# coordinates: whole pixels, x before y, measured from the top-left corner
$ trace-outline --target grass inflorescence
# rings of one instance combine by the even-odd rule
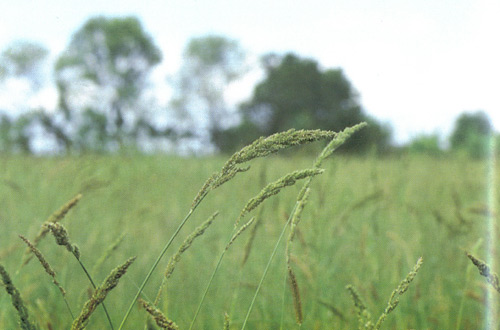
[[[22,330],[36,330],[37,328],[30,320],[28,310],[25,305],[17,288],[13,284],[10,276],[3,266],[0,263],[0,275],[3,284],[7,293],[11,296],[12,304],[17,311],[19,319],[19,324]]]
[[[386,301],[382,292],[389,292],[418,256],[433,253],[429,246],[440,238],[449,238],[448,221],[469,229],[479,225],[472,220],[486,212],[470,206],[479,205],[473,194],[474,182],[463,183],[470,189],[462,189],[458,184],[438,191],[422,180],[430,171],[410,172],[417,178],[404,182],[413,165],[399,160],[386,160],[393,170],[385,172],[381,160],[340,157],[328,165],[325,160],[350,136],[366,124],[361,124],[338,133],[315,130],[292,130],[259,139],[222,162],[218,159],[197,169],[204,177],[193,176],[194,167],[184,159],[175,176],[189,177],[190,182],[177,183],[171,177],[168,187],[154,195],[150,195],[151,185],[165,178],[151,169],[151,178],[133,177],[138,182],[126,182],[131,189],[118,198],[120,189],[107,193],[114,183],[109,179],[109,188],[92,191],[89,199],[71,191],[66,196],[75,196],[47,219],[33,240],[21,237],[30,253],[23,255],[23,265],[34,255],[60,292],[53,287],[38,289],[38,281],[27,282],[25,278],[33,278],[33,265],[20,269],[26,273],[13,279],[23,291],[16,290],[2,265],[2,280],[24,329],[47,328],[38,317],[30,318],[27,314],[54,316],[53,328],[82,328],[115,329],[112,320],[120,322],[119,329],[157,329],[213,329],[297,329],[356,328],[366,330],[389,328],[450,328],[454,320],[440,323],[439,315],[454,315],[451,307],[436,299],[436,310],[426,306],[424,291],[433,298],[445,291],[441,279],[431,280],[428,270],[449,267],[444,258],[426,258],[425,272],[420,273],[421,258]],[[271,160],[250,162],[292,147],[326,139],[326,146],[313,161],[291,161],[276,157]],[[459,323],[471,327],[467,309],[481,304],[481,291],[471,286],[464,289],[463,310]],[[99,232],[91,230],[89,220],[101,218],[108,205],[120,203],[121,212],[112,219],[120,224],[113,227],[108,220]],[[133,249],[145,251],[113,270],[100,286],[93,285],[106,265],[126,258]],[[469,254],[469,259],[498,292],[498,277],[486,263]],[[89,288],[78,280],[71,263],[87,276],[92,285],[88,301],[82,306],[82,292]],[[55,312],[46,307],[53,299],[67,299],[68,311]],[[473,230],[460,230],[459,244],[478,241]],[[40,242],[49,232],[63,249],[53,251],[48,248],[52,242]],[[179,187],[195,188],[191,183],[200,183],[201,187],[193,200],[194,190],[187,196],[181,195]],[[452,198],[447,208],[432,202],[438,194]],[[392,181],[384,182],[370,178],[374,172],[379,177],[388,173]],[[266,169],[260,180],[251,172],[263,164]],[[86,221],[60,222],[71,211],[70,215]],[[123,174],[129,170],[118,171],[122,163],[117,163],[109,172]],[[14,252],[7,245],[1,251],[12,251],[1,258],[3,263]],[[96,309],[105,307],[105,301],[109,309],[105,314],[95,313]],[[380,316],[371,313],[373,306],[381,306]],[[143,198],[140,208],[127,208]],[[418,273],[416,288],[407,292]],[[456,243],[452,242],[445,252],[456,250]],[[78,310],[82,312],[74,318],[69,307]],[[115,288],[126,272],[126,283]],[[212,192],[233,191],[220,197]],[[175,204],[164,203],[165,198],[175,199]],[[346,292],[342,290],[347,283],[353,283]],[[413,316],[424,311],[430,316]],[[38,297],[47,294],[42,305]],[[441,169],[432,162],[431,170]],[[89,272],[83,262],[93,266]],[[146,196],[154,196],[149,204]],[[347,299],[350,294],[355,306]],[[146,188],[140,188],[144,179]]]

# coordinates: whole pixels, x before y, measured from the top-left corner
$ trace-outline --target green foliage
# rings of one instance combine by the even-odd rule
[[[263,61],[266,71],[266,78],[255,87],[252,98],[241,106],[243,121],[239,128],[226,130],[227,138],[230,142],[220,146],[222,150],[227,151],[235,145],[248,143],[247,138],[254,138],[261,135],[267,135],[290,128],[299,128],[303,129],[318,128],[328,130],[339,131],[362,121],[370,121],[370,127],[357,133],[343,146],[343,150],[365,150],[373,146],[381,150],[387,147],[390,135],[389,130],[364,114],[358,100],[358,96],[354,88],[340,69],[333,69],[323,70],[315,60],[301,58],[293,54],[288,54],[282,57],[270,55],[264,57]]]
[[[40,74],[41,67],[48,54],[48,50],[42,45],[31,41],[20,40],[12,43],[0,54],[0,80],[9,77],[21,77],[26,78],[31,82],[34,89],[38,88],[42,82],[42,78]]]
[[[485,329],[483,317],[486,280],[477,273],[465,284],[466,270],[470,262],[463,254],[462,247],[478,255],[487,253],[484,246],[473,248],[486,231],[484,192],[489,183],[483,162],[460,158],[406,157],[362,158],[337,155],[320,165],[326,171],[312,182],[308,205],[303,209],[292,247],[291,262],[300,290],[303,314],[303,329],[357,329],[358,319],[345,285],[353,283],[374,318],[383,313],[394,288],[413,266],[419,256],[424,256],[425,264],[395,309],[385,320],[380,329]],[[85,192],[83,198],[66,215],[64,222],[73,242],[77,243],[90,270],[124,232],[126,236],[120,246],[109,255],[105,264],[91,272],[97,283],[102,283],[111,269],[133,255],[139,256],[126,276],[106,299],[111,318],[116,322],[122,318],[136,288],[157,255],[166,237],[171,235],[204,180],[224,165],[226,159],[221,157],[191,158],[166,157],[160,155],[134,158],[125,156],[32,157],[3,155],[0,188],[2,230],[0,234],[0,256],[2,265],[14,275],[20,264],[25,247],[17,237],[17,233],[33,239],[44,220],[79,191]],[[220,210],[218,220],[183,255],[157,308],[182,329],[187,329],[217,258],[233,231],[234,221],[249,198],[256,195],[265,185],[298,168],[311,168],[311,158],[290,157],[283,158],[271,155],[265,160],[254,160],[249,171],[238,175],[206,198],[183,230],[142,296],[144,300],[154,299],[169,257],[175,254],[182,241],[216,210]],[[297,199],[301,187],[288,187],[257,211],[262,223],[253,239],[251,251],[244,251],[251,227],[228,250],[196,323],[196,329],[221,329],[224,310],[231,316],[231,328],[239,328],[277,237],[291,212],[290,207]],[[45,329],[68,328],[72,321],[59,291],[38,263],[30,262],[12,278],[35,322]],[[292,297],[284,282],[286,277],[285,244],[280,244],[249,319],[247,329],[280,329],[279,320],[283,314],[283,329],[296,329]],[[66,289],[68,302],[77,311],[88,297],[88,282],[72,255],[46,237],[38,246],[57,274],[59,282]],[[18,317],[9,297],[3,290],[0,294],[0,329],[17,329]],[[434,209],[446,220],[458,222],[458,210],[469,226],[466,231],[453,234],[446,224],[435,221]],[[124,329],[143,329],[146,316],[145,310],[134,309]],[[88,329],[109,329],[105,313],[97,311],[91,317]],[[460,328],[456,326],[461,299],[463,303]],[[259,180],[259,173],[266,170],[266,181]],[[247,253],[249,259],[242,268],[241,263]],[[285,309],[280,308],[285,296]]]
[[[139,121],[144,124],[147,120],[144,104],[141,104],[141,96],[146,87],[148,76],[152,68],[161,61],[161,52],[152,39],[144,30],[138,19],[134,17],[116,18],[96,17],[88,20],[73,36],[66,50],[59,58],[55,67],[56,81],[60,96],[59,106],[67,122],[59,125],[53,122],[45,128],[57,128],[61,131],[66,131],[66,135],[70,134],[71,128],[62,129],[66,126],[73,126],[73,130],[78,132],[70,137],[75,140],[72,147],[85,150],[89,146],[95,149],[109,150],[135,141],[133,134]],[[86,90],[81,89],[82,84],[88,86]],[[74,99],[81,99],[77,103]]]
[[[466,154],[474,158],[483,158],[487,156],[489,152],[491,134],[493,134],[493,129],[486,113],[480,111],[473,113],[464,113],[457,118],[454,129],[450,137],[450,143],[453,151]]]
[[[0,151],[8,153],[22,153],[26,154],[31,153],[32,149],[30,142],[31,140],[31,129],[35,115],[32,113],[28,113],[20,115],[16,118],[12,118],[4,114],[0,116]]]
[[[424,154],[434,156],[441,156],[444,152],[440,145],[439,136],[436,134],[428,135],[420,135],[412,139],[408,147],[408,151],[411,153],[420,154]]]

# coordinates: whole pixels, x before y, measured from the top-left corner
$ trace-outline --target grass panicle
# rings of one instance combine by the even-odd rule
[[[288,148],[335,137],[338,134],[332,131],[318,130],[299,130],[291,129],[284,132],[276,133],[267,137],[261,137],[249,145],[244,147],[239,151],[233,154],[224,165],[220,171],[215,173],[205,182],[192,203],[191,209],[195,208],[208,192],[231,180],[237,173],[248,171],[249,167],[238,167],[237,165],[242,164],[257,158],[265,157],[269,155]]]
[[[229,248],[239,236],[253,224],[255,220],[255,217],[252,217],[252,218],[242,225],[234,234],[226,245],[224,250],[228,250]]]
[[[492,272],[490,266],[483,261],[477,258],[471,254],[467,252],[466,253],[467,256],[476,267],[479,271],[480,275],[486,278],[486,279],[496,291],[500,293],[500,284],[498,276],[495,272]]]
[[[79,330],[84,329],[87,324],[90,317],[95,310],[104,300],[111,290],[115,288],[118,284],[119,280],[126,272],[129,267],[134,261],[137,258],[133,257],[127,260],[126,262],[112,270],[106,278],[101,286],[96,289],[89,300],[85,304],[80,314],[74,321],[72,325],[71,330]]]
[[[8,294],[11,296],[12,304],[17,311],[19,318],[19,322],[21,329],[26,330],[36,330],[37,328],[29,319],[28,309],[26,308],[18,290],[14,285],[8,273],[0,263],[0,275],[2,279],[3,284]]]
[[[192,244],[196,238],[204,234],[204,233],[213,222],[218,214],[218,212],[216,212],[199,226],[186,238],[177,251],[170,259],[165,270],[165,274],[163,278],[155,300],[155,305],[158,305],[161,298],[162,293],[167,280],[170,278],[174,271],[176,265],[180,260],[182,255]]]
[[[204,233],[213,222],[217,216],[219,212],[215,212],[215,213],[199,226],[189,235],[186,238],[179,248],[177,252],[171,257],[167,265],[165,272],[165,278],[169,279],[174,270],[176,265],[179,261],[182,255],[192,244],[196,238],[204,234]]]
[[[290,285],[293,300],[294,304],[294,309],[297,323],[301,326],[303,319],[302,303],[300,296],[300,292],[296,276],[291,265],[291,248],[292,242],[296,232],[298,223],[300,222],[301,215],[305,205],[307,203],[310,191],[308,187],[303,194],[299,194],[300,201],[298,200],[296,207],[292,215],[291,215],[289,236],[287,240],[285,249],[287,269],[288,282]]]
[[[208,192],[213,189],[213,184],[216,180],[219,174],[218,172],[215,172],[207,179],[201,188],[198,192],[193,201],[190,208],[192,210],[194,210]]]
[[[256,158],[264,157],[284,149],[326,139],[330,139],[336,136],[338,134],[332,131],[316,130],[299,130],[291,129],[286,131],[274,134],[267,137],[262,137],[256,140],[251,144],[243,148],[232,156],[226,163],[225,167],[229,168],[249,161]]]
[[[48,230],[52,233],[58,245],[66,247],[66,249],[74,255],[76,259],[80,260],[80,253],[79,249],[75,244],[71,244],[68,233],[64,226],[59,223],[48,222],[44,224]]]
[[[417,274],[423,262],[423,258],[419,258],[415,266],[401,282],[398,286],[392,293],[388,302],[388,304],[384,311],[380,316],[376,323],[373,323],[371,315],[364,302],[357,291],[351,284],[346,287],[350,293],[358,313],[358,318],[359,330],[379,330],[382,324],[390,313],[398,306],[400,297],[408,290],[410,284]]]
[[[306,193],[315,175],[310,175],[301,189],[297,197],[297,200],[287,221],[280,234],[272,251],[267,264],[264,270],[258,285],[256,289],[242,325],[242,330],[244,330],[248,321],[249,317],[268,271],[272,261],[277,252],[280,243],[285,233],[286,228],[291,224],[292,218],[301,201],[305,200],[307,193]],[[313,164],[313,169],[322,171],[319,167],[326,158],[331,155],[336,148],[347,140],[353,133],[366,125],[366,123],[362,123],[351,128],[346,128],[343,132],[335,133],[328,137],[332,139],[322,151]]]
[[[166,243],[151,267],[137,291],[128,308],[120,324],[118,330],[123,329],[135,303],[145,287],[162,258],[171,245],[173,241],[198,206],[210,191],[218,187],[233,178],[237,173],[247,171],[249,167],[242,168],[237,165],[247,162],[258,157],[263,157],[287,148],[334,137],[336,133],[331,131],[315,130],[296,130],[292,129],[285,132],[274,134],[266,138],[260,138],[251,144],[234,153],[224,165],[220,172],[214,173],[204,184],[193,201],[189,211]]]
[[[67,250],[72,253],[77,260],[80,266],[86,275],[90,283],[95,291],[97,288],[95,282],[80,258],[80,253],[79,249],[75,244],[71,244],[68,233],[64,226],[57,222],[47,222],[44,224],[53,235],[58,245],[66,247]],[[114,330],[114,326],[113,325],[110,317],[107,308],[103,302],[102,307],[107,318],[111,329]]]
[[[241,267],[243,267],[246,263],[250,255],[257,232],[258,229],[262,223],[262,212],[263,208],[261,206],[258,211],[257,215],[255,216],[254,225],[251,230],[247,241],[245,245],[244,252],[241,263]]]
[[[374,329],[378,330],[379,329],[389,313],[390,313],[396,308],[399,303],[400,297],[408,290],[409,286],[417,274],[419,270],[423,263],[423,258],[419,258],[416,264],[412,270],[408,274],[399,285],[392,293],[387,306],[375,325]]]
[[[225,312],[224,315],[224,324],[223,329],[225,330],[229,330],[230,328],[230,320],[229,316],[227,312]]]
[[[322,162],[327,158],[339,147],[346,141],[355,133],[366,126],[367,126],[367,122],[363,122],[358,124],[351,127],[346,128],[342,131],[334,135],[331,140],[318,156],[315,161],[313,167],[317,168],[321,167]]]
[[[56,223],[62,220],[71,209],[76,206],[79,201],[82,197],[82,194],[78,194],[70,200],[61,207],[55,212],[51,214],[48,218],[42,225],[39,232],[33,240],[32,243],[33,246],[37,247],[40,241],[46,236],[49,231],[48,227],[45,225],[48,223]],[[27,248],[22,262],[21,267],[26,265],[31,260],[32,256],[30,248]]]
[[[365,302],[361,297],[359,293],[353,285],[347,285],[346,288],[349,292],[353,301],[353,302],[358,314],[358,330],[369,330],[373,329],[373,324],[371,318],[371,314],[366,306]]]
[[[61,293],[66,306],[73,320],[74,316],[66,297],[66,292],[57,280],[55,271],[53,269],[43,255],[40,250],[31,243],[25,236],[19,235],[20,238],[24,241],[43,267],[45,271],[52,279],[52,281],[57,287]]]
[[[47,274],[52,277],[53,282],[58,288],[64,297],[66,295],[66,291],[65,291],[57,280],[55,271],[53,269],[47,261],[41,252],[25,237],[21,235],[18,236],[26,243],[26,244],[30,250],[36,257],[37,258]]]
[[[163,329],[172,330],[177,330],[179,329],[177,325],[172,321],[170,320],[158,309],[144,300],[139,298],[139,302],[151,316],[155,322],[157,326],[158,326]]]
[[[287,241],[287,255],[289,256],[290,252],[291,244],[296,233],[297,227],[300,221],[303,210],[308,201],[309,196],[310,192],[310,188],[305,189],[305,193],[301,195],[299,200],[298,200],[296,209],[292,215],[291,222],[291,226],[288,240]]]
[[[302,305],[299,288],[295,273],[294,272],[290,265],[289,264],[287,268],[288,270],[288,277],[293,299],[295,315],[297,324],[301,325],[303,321],[303,316]]]
[[[66,203],[59,209],[51,215],[49,217],[46,221],[47,222],[56,223],[63,219],[70,210],[75,206],[76,206],[82,197],[82,194],[78,194]]]
[[[247,214],[257,207],[268,198],[279,193],[281,189],[285,187],[294,185],[298,180],[315,176],[324,172],[324,169],[307,169],[303,170],[298,170],[288,174],[273,182],[264,187],[257,195],[249,200],[242,210],[239,216],[236,221],[235,226],[236,227],[241,219]]]

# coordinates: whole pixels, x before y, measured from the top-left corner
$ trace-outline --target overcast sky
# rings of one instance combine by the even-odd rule
[[[357,0],[310,0],[304,1],[282,0],[149,0],[135,1],[127,0],[43,1],[18,0],[0,2],[0,50],[16,39],[26,39],[39,42],[50,48],[53,59],[68,45],[72,34],[90,17],[96,15],[120,16],[137,15],[163,52],[163,63],[154,73],[154,80],[167,87],[166,76],[174,74],[179,69],[183,49],[190,38],[210,34],[220,34],[237,40],[255,58],[263,53],[292,51],[300,55],[316,59],[325,68],[342,68],[361,96],[361,102],[366,112],[392,125],[397,142],[404,142],[420,133],[440,133],[444,138],[448,135],[457,116],[464,111],[482,110],[488,113],[497,131],[500,131],[500,44],[500,1],[496,0]],[[251,92],[251,77],[234,89],[233,99],[247,98]],[[35,101],[54,105],[55,89],[47,87]],[[0,106],[7,107],[9,102],[4,92],[0,97]],[[168,92],[161,94],[166,102]]]

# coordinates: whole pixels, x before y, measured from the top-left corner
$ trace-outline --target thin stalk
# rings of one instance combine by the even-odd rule
[[[263,284],[265,278],[267,274],[273,259],[277,252],[280,243],[283,237],[287,227],[289,226],[291,220],[297,206],[298,202],[296,202],[292,211],[289,216],[287,221],[282,230],[273,250],[260,281],[253,297],[245,318],[242,326],[241,330],[244,330],[250,314],[252,310],[258,294]]]
[[[68,301],[67,301],[66,297],[63,296],[63,299],[68,310],[71,316],[72,320],[73,322],[75,318],[70,306]]]
[[[454,329],[458,330],[461,328],[461,324],[465,302],[467,290],[468,286],[470,282],[471,272],[474,267],[472,263],[469,263],[466,270],[464,289],[461,291],[463,292],[458,311],[457,315],[456,328]],[[473,253],[476,253],[482,243],[482,239],[479,239],[473,247],[472,250]]]
[[[203,304],[215,276],[221,264],[223,258],[226,252],[235,240],[246,228],[253,223],[255,217],[252,217],[246,224],[242,225],[239,229],[235,228],[232,232],[231,237],[225,247],[220,256],[215,269],[212,274],[205,290],[198,306],[194,317],[190,325],[189,330],[191,330],[195,322]]]
[[[137,299],[138,299],[160,261],[172,243],[173,241],[185,224],[204,197],[203,195],[200,199],[197,204],[193,206],[174,232],[169,240],[166,244],[153,264],[138,290],[129,307],[118,329],[121,330],[125,324],[125,323],[128,318]]]
[[[286,285],[288,273],[286,266],[285,268],[284,275],[283,294],[282,298],[281,317],[280,326],[280,330],[283,330],[284,316],[285,305],[286,291]]]
[[[221,254],[214,270],[212,273],[208,283],[203,294],[194,316],[190,325],[189,330],[191,330],[198,316],[202,306],[205,299],[217,272],[221,264],[223,258],[227,250],[226,247]]]
[[[95,291],[97,288],[91,276],[88,272],[86,268],[79,258],[77,256],[76,260],[77,259],[81,267],[84,271],[91,284]],[[102,306],[107,318],[109,323],[112,330],[114,330],[114,326],[113,325],[109,314],[104,302],[102,302]],[[73,315],[70,310],[71,315],[73,316]],[[68,307],[69,309],[69,304]]]

